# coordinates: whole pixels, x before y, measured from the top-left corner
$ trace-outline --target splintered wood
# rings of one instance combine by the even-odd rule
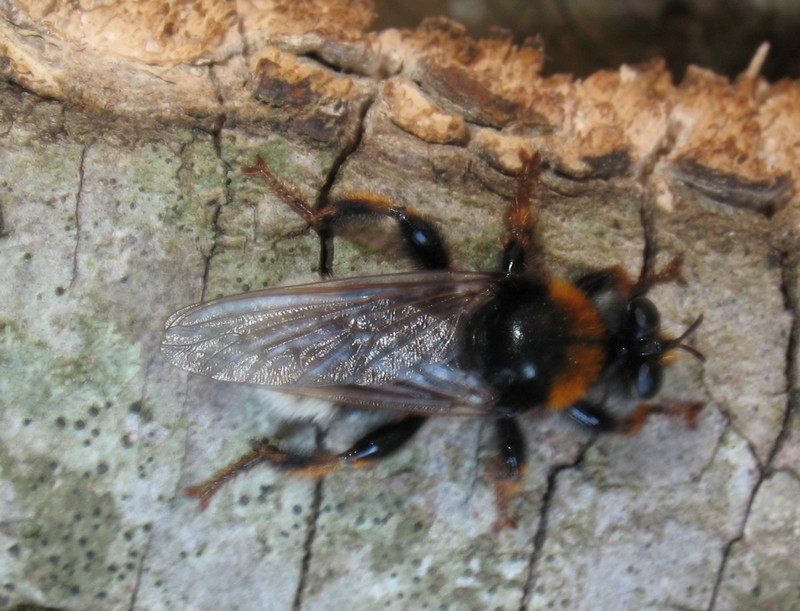
[[[461,25],[441,18],[424,21],[416,30],[366,31],[374,16],[370,3],[322,0],[300,3],[278,0],[250,3],[218,2],[175,5],[165,13],[158,2],[124,3],[77,11],[67,2],[49,3],[46,8],[23,3],[0,27],[0,44],[9,60],[3,67],[5,76],[36,92],[140,120],[180,119],[211,126],[220,115],[235,124],[259,123],[277,131],[311,139],[323,147],[347,146],[363,129],[386,130],[386,146],[402,146],[402,137],[388,129],[392,125],[417,141],[463,148],[493,169],[512,174],[519,168],[519,150],[538,151],[557,173],[571,179],[646,178],[662,207],[671,206],[670,187],[685,185],[721,202],[771,213],[782,208],[798,189],[800,157],[800,84],[786,80],[771,85],[758,76],[767,46],[758,49],[750,66],[734,81],[694,66],[677,85],[661,61],[598,72],[583,80],[564,75],[541,76],[546,52],[534,38],[519,45],[502,32],[486,40],[472,40]]]

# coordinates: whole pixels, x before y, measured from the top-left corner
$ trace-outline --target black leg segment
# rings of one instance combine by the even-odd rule
[[[446,269],[449,264],[449,257],[442,236],[434,225],[406,206],[399,205],[388,199],[372,193],[357,194],[339,199],[321,199],[316,207],[308,203],[293,189],[278,179],[262,159],[258,158],[254,166],[243,170],[246,175],[260,177],[274,193],[308,222],[312,229],[318,233],[321,245],[320,258],[320,274],[324,277],[332,276],[334,247],[333,240],[337,223],[356,216],[386,216],[395,220],[411,255],[421,267],[428,269]]]
[[[409,416],[399,420],[383,425],[368,433],[354,443],[349,450],[336,454],[305,455],[282,450],[266,439],[254,443],[253,450],[213,476],[203,484],[186,488],[185,494],[198,498],[203,507],[207,506],[211,498],[224,483],[262,463],[268,463],[298,475],[321,477],[338,470],[347,464],[359,467],[389,455],[401,448],[418,430],[427,421],[427,417]]]
[[[506,470],[506,479],[518,479],[522,472],[526,459],[526,450],[525,441],[516,419],[512,417],[498,418],[496,422],[496,430],[499,450],[503,465]]]
[[[406,210],[398,210],[394,215],[400,225],[400,229],[411,253],[420,265],[427,269],[446,269],[449,265],[449,256],[442,237],[438,230],[428,221],[418,215],[410,213]]]
[[[380,216],[391,217],[397,222],[399,229],[409,253],[420,266],[427,269],[446,269],[449,264],[449,257],[442,236],[433,224],[409,208],[371,194],[329,201],[319,213],[319,226],[331,235],[337,223],[356,216]]]
[[[600,432],[611,432],[616,430],[618,425],[617,420],[606,411],[603,407],[585,402],[579,402],[568,408],[567,411],[568,415],[583,426],[589,429]]]
[[[425,417],[409,416],[400,420],[383,425],[365,435],[353,444],[349,450],[339,454],[339,458],[344,461],[352,461],[375,460],[389,455],[400,449],[406,442],[410,440],[426,421]]]
[[[567,409],[567,413],[578,422],[589,429],[600,432],[610,432],[631,435],[638,433],[644,426],[652,414],[663,414],[684,419],[687,425],[693,428],[696,424],[698,416],[704,405],[701,401],[684,404],[667,405],[643,403],[639,404],[631,414],[621,418],[616,418],[611,415],[602,406],[580,401]]]

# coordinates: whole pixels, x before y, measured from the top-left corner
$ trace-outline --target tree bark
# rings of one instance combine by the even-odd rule
[[[28,603],[69,608],[527,608],[788,608],[797,601],[800,578],[800,426],[797,416],[798,379],[800,83],[767,83],[758,76],[759,58],[734,82],[694,67],[678,85],[659,62],[597,73],[584,80],[540,76],[545,53],[533,40],[518,45],[505,36],[472,41],[457,23],[430,19],[415,30],[369,32],[369,3],[316,0],[312,2],[194,3],[164,14],[155,3],[131,3],[77,11],[64,2],[46,10],[3,3],[0,180],[0,358],[2,606]],[[494,452],[491,422],[440,418],[429,423],[406,449],[369,471],[342,471],[318,481],[292,478],[265,466],[224,487],[205,512],[181,492],[245,452],[252,437],[289,436],[302,445],[315,439],[309,426],[289,430],[275,412],[298,409],[286,396],[182,374],[158,355],[164,319],[177,308],[205,298],[315,279],[318,241],[301,220],[263,185],[241,173],[259,155],[306,200],[368,191],[411,205],[442,228],[458,269],[496,269],[520,151],[539,152],[548,165],[535,197],[550,273],[569,277],[617,263],[638,274],[646,238],[658,245],[657,267],[682,253],[687,284],[653,290],[667,333],[678,333],[701,312],[706,317],[696,339],[708,362],[679,359],[669,370],[661,402],[705,402],[697,427],[657,417],[638,435],[591,438],[556,415],[524,418],[530,452],[516,528],[494,533],[494,491],[484,463]],[[335,272],[348,277],[406,268],[383,241],[387,226],[373,224],[366,239],[336,241]],[[342,446],[370,417],[354,413],[329,422],[324,443]]]

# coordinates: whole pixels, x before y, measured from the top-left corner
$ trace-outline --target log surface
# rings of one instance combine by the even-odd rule
[[[791,608],[800,593],[800,420],[797,416],[798,384],[800,83],[762,81],[757,60],[734,82],[695,67],[676,85],[660,62],[600,72],[582,81],[566,75],[541,77],[544,49],[501,36],[472,41],[456,23],[431,19],[417,29],[370,32],[370,3],[317,0],[310,2],[195,2],[164,11],[147,2],[74,9],[69,3],[3,3],[1,23],[0,152],[0,491],[0,606],[28,603],[64,608],[407,609]],[[309,202],[329,187],[333,196],[368,191],[412,205],[441,226],[459,269],[495,269],[520,150],[539,151],[549,165],[536,196],[549,269],[569,277],[617,262],[637,274],[647,234],[659,246],[658,266],[683,253],[687,285],[653,290],[668,332],[677,333],[704,312],[696,344],[709,360],[676,359],[660,399],[706,403],[695,430],[669,418],[655,418],[637,437],[589,437],[559,417],[530,414],[523,419],[530,451],[517,528],[494,533],[495,504],[485,460],[494,452],[491,422],[469,419],[435,419],[401,452],[371,470],[340,472],[320,480],[293,479],[265,466],[225,487],[204,512],[181,491],[245,452],[251,438],[277,435],[310,444],[309,427],[288,428],[276,414],[300,408],[283,396],[186,375],[162,361],[158,348],[165,318],[176,309],[200,299],[315,279],[317,241],[298,217],[241,169],[259,155]],[[383,224],[367,224],[336,244],[336,273],[345,276],[404,269]],[[329,422],[325,442],[339,447],[370,418],[353,413]]]

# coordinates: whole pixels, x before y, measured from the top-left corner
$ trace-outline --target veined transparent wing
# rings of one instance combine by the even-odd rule
[[[219,380],[261,385],[297,395],[311,396],[359,407],[402,410],[420,413],[483,414],[495,403],[491,391],[474,376],[461,370],[456,364],[459,332],[471,313],[492,296],[497,275],[466,272],[424,271],[366,277],[342,279],[241,294],[183,308],[168,319],[161,352],[176,366]]]

